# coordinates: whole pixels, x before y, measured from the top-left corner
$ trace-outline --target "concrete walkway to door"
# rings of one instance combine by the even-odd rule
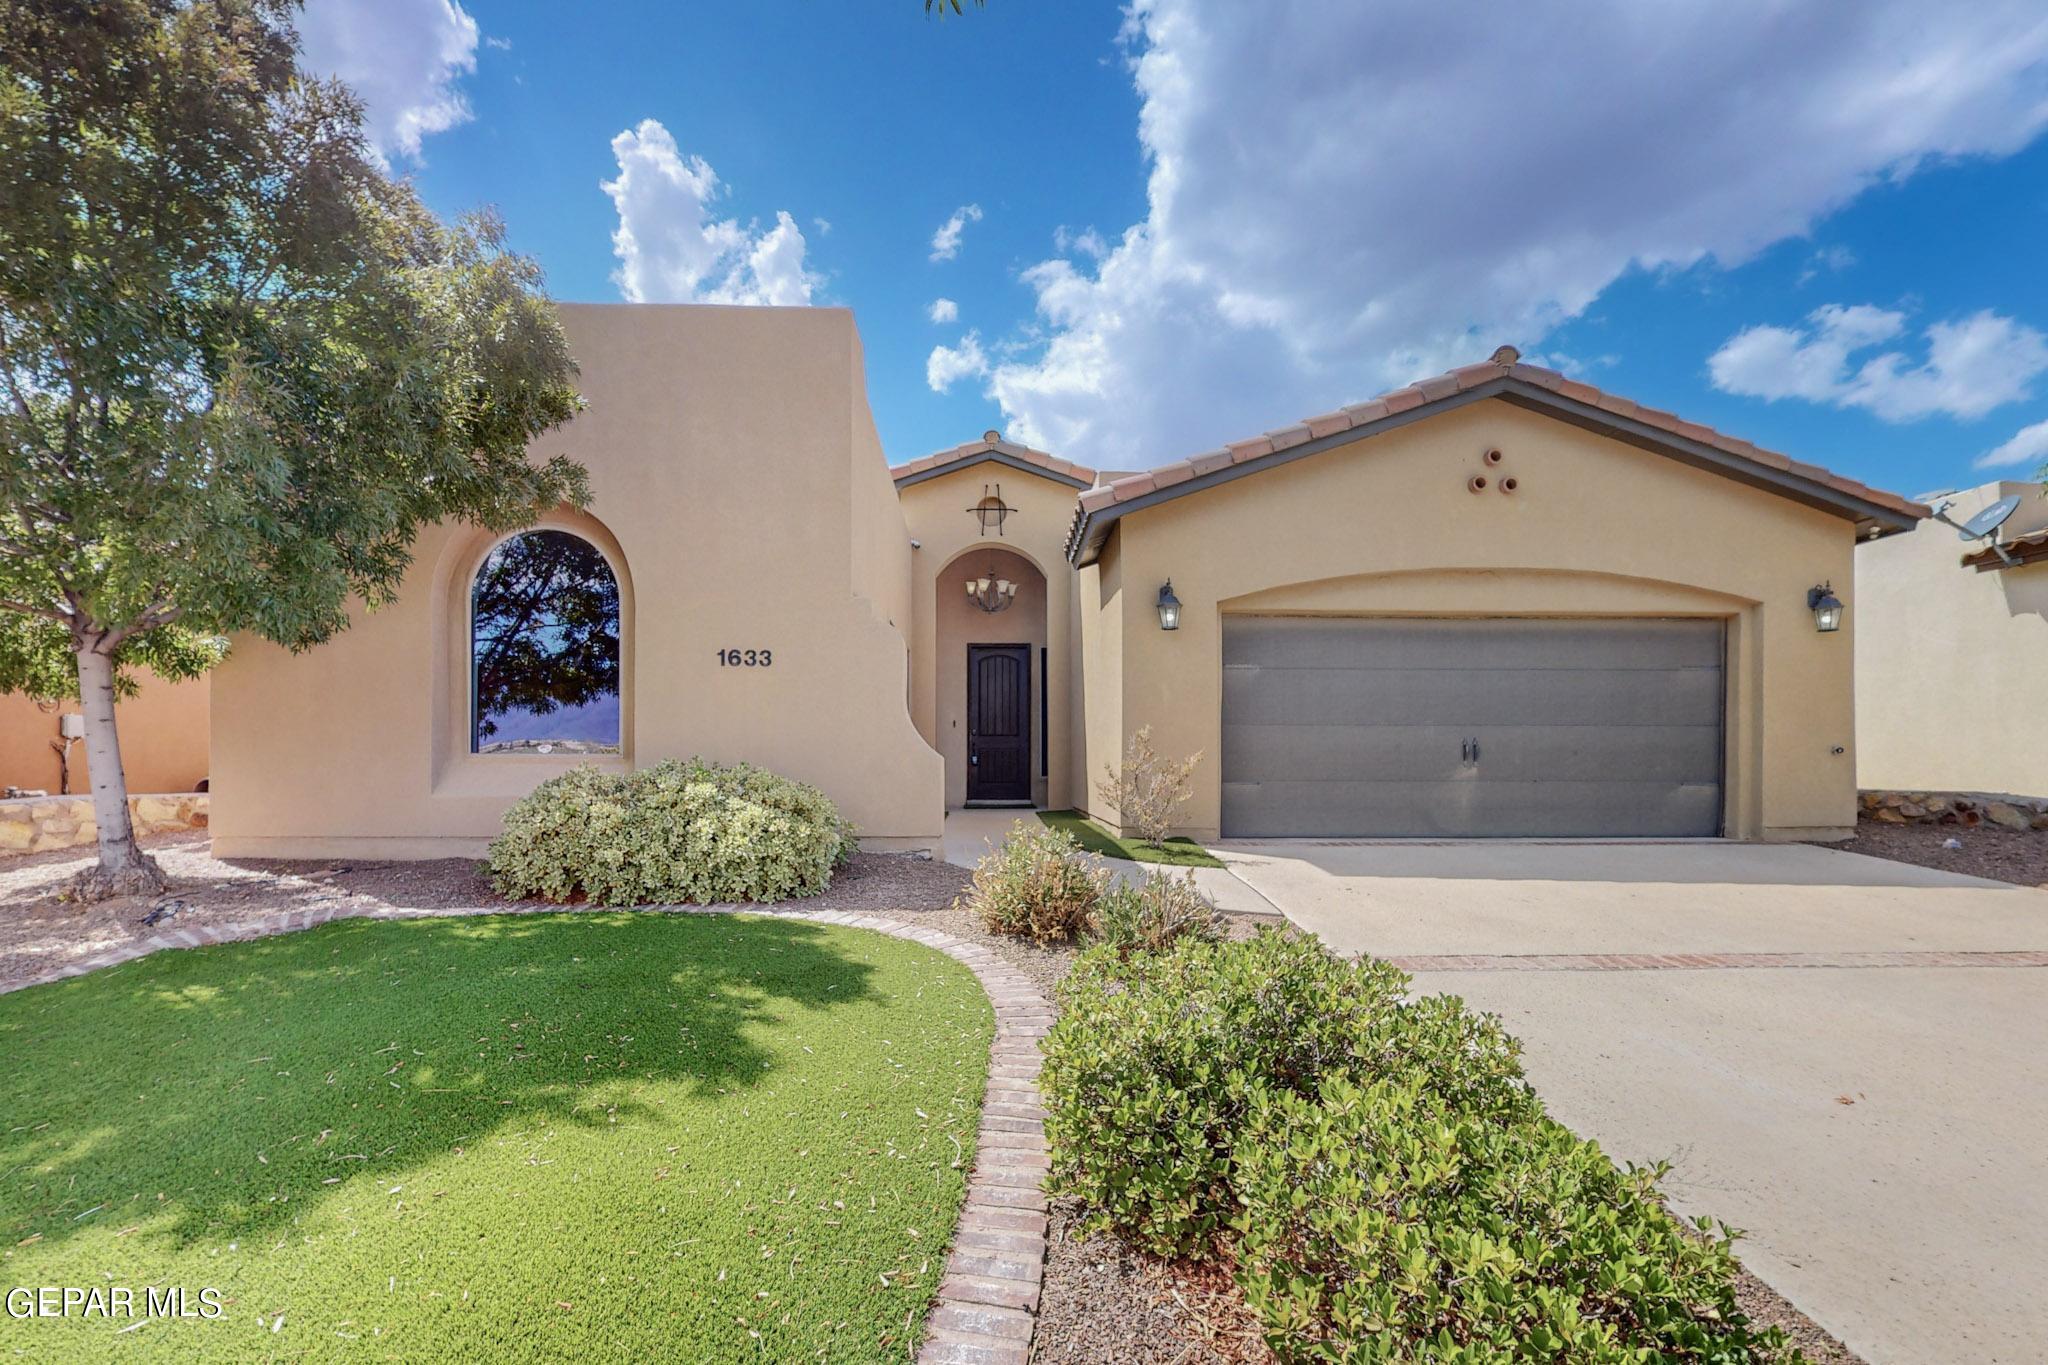
[[[1417,991],[1453,993],[1500,1015],[1525,1044],[1527,1070],[1555,1116],[1625,1160],[1674,1162],[1665,1190],[1682,1213],[1714,1215],[1749,1231],[1740,1252],[1752,1270],[1872,1362],[2042,1362],[2048,1348],[2048,968],[2048,893],[1813,847],[1727,844],[1319,844],[1302,842],[1219,846],[1233,873],[1337,950],[1389,956],[1414,973]]]

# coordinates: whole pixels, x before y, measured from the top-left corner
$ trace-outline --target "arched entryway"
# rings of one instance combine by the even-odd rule
[[[955,557],[939,572],[935,586],[937,739],[946,764],[948,805],[1043,805],[1046,799],[1049,758],[1047,728],[1048,642],[1046,577],[1028,558],[1006,548],[976,546]]]

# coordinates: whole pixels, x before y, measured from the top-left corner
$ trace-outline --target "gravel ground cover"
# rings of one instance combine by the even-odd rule
[[[2015,831],[1986,826],[1973,827],[1888,823],[1865,819],[1858,824],[1852,840],[1828,846],[1841,850],[2048,890],[2048,831]],[[1943,846],[1951,839],[1961,846],[1952,850]]]

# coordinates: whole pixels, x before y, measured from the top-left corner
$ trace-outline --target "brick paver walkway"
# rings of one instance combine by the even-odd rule
[[[1052,1025],[1051,1007],[1029,980],[986,947],[912,923],[862,913],[748,906],[655,907],[683,913],[752,913],[877,931],[921,943],[956,959],[973,970],[993,1003],[996,1024],[987,1089],[962,1213],[918,1360],[921,1365],[1026,1365],[1036,1324],[1047,1242],[1047,1202],[1043,1187],[1049,1164],[1038,1085],[1041,1040]],[[0,992],[56,981],[163,950],[197,947],[301,930],[338,918],[422,918],[507,913],[503,907],[355,910],[334,906],[266,918],[179,929],[125,944],[28,981],[0,987]]]

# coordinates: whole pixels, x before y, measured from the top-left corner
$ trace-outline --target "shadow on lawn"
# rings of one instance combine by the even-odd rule
[[[58,1242],[111,1218],[124,1227],[175,1210],[173,1223],[148,1230],[182,1245],[258,1234],[365,1179],[398,1182],[411,1164],[482,1142],[508,1126],[601,1125],[655,1112],[628,1094],[634,1081],[688,1082],[696,1094],[756,1086],[776,1068],[776,1052],[757,1035],[794,1007],[830,1007],[871,997],[872,967],[846,957],[817,925],[780,919],[586,912],[574,914],[345,922],[256,942],[160,954],[0,1000],[0,1240]]]

